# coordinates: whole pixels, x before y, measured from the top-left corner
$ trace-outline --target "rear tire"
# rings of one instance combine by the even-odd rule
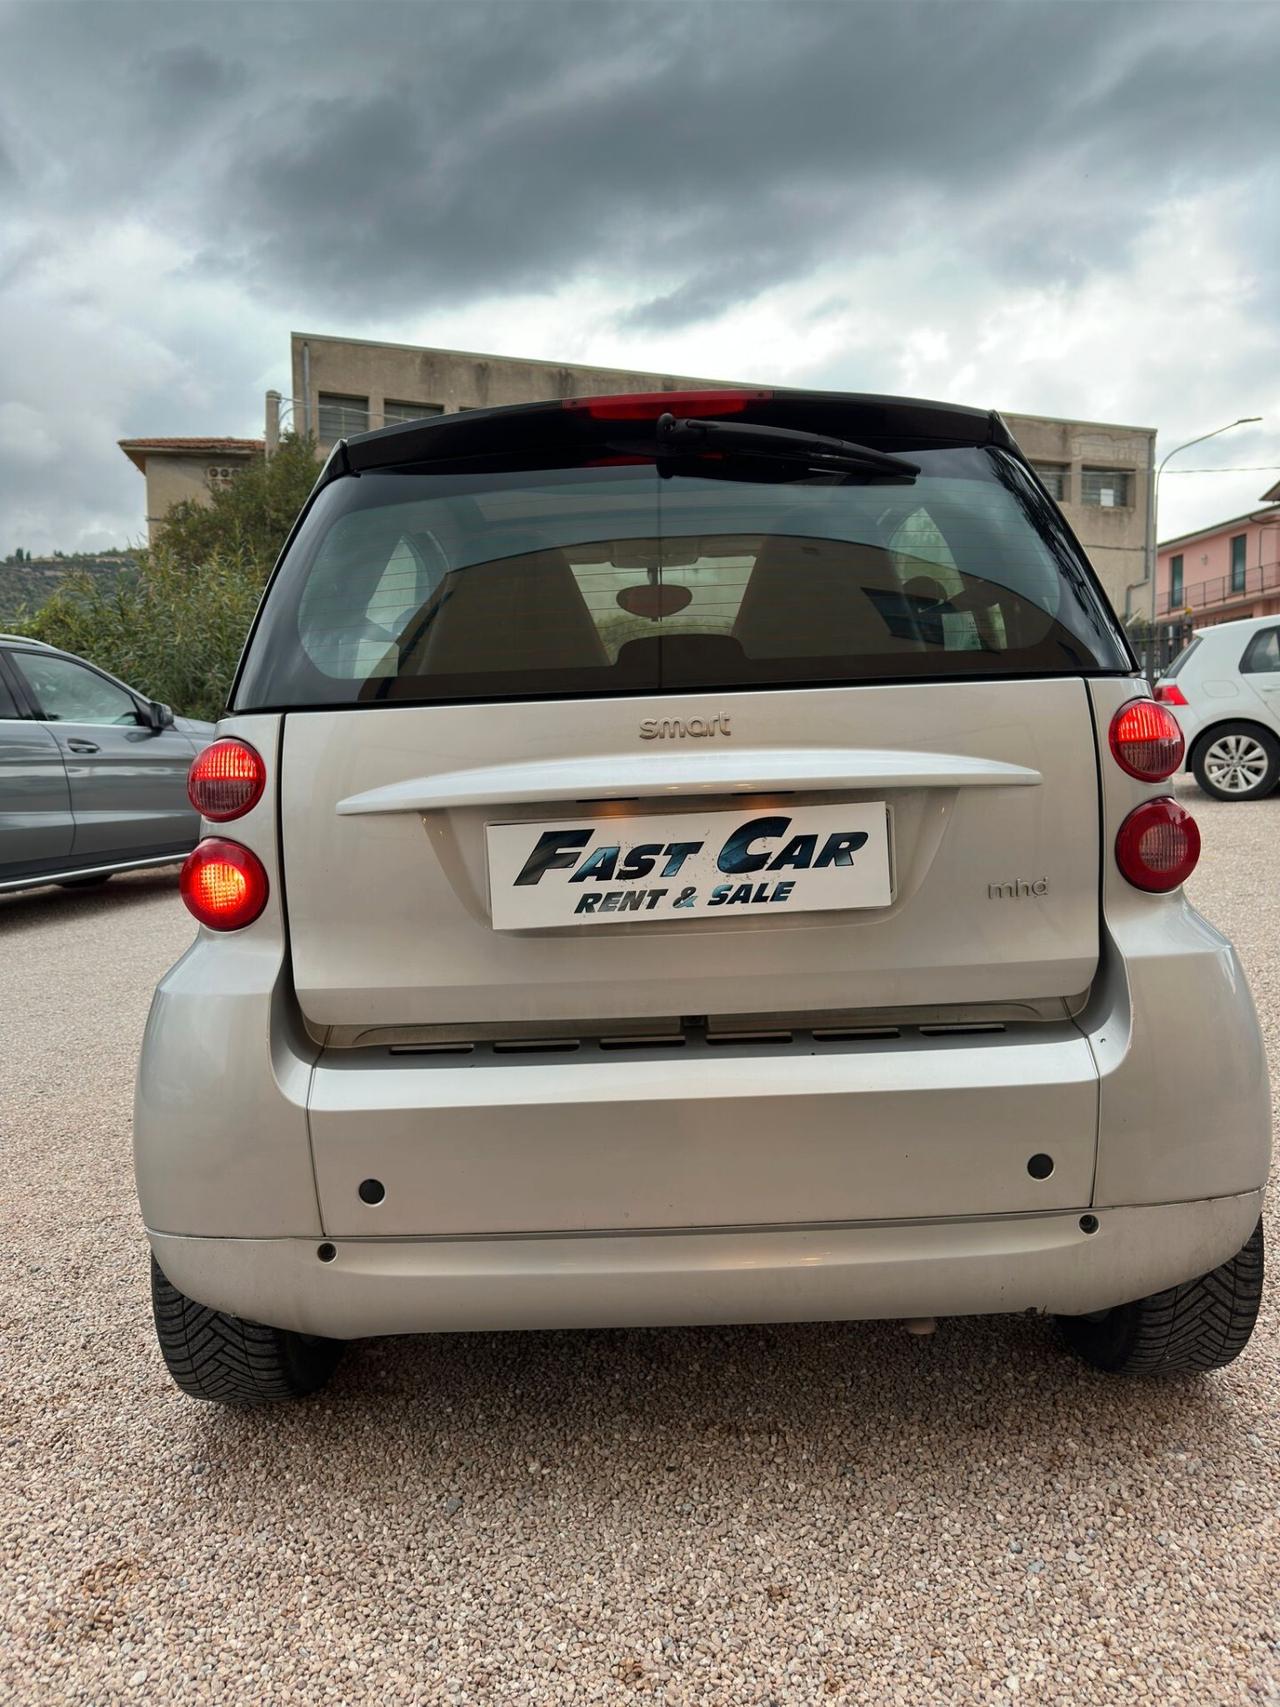
[[[248,1406],[305,1396],[324,1386],[343,1352],[343,1343],[249,1322],[193,1301],[170,1283],[153,1256],[151,1260],[152,1306],[158,1340],[168,1371],[179,1388],[192,1397],[233,1405]]]
[[[1264,1267],[1263,1229],[1261,1220],[1241,1252],[1211,1272],[1167,1290],[1092,1316],[1058,1318],[1058,1326],[1068,1345],[1093,1367],[1111,1373],[1138,1375],[1213,1371],[1231,1362],[1243,1351],[1252,1333],[1260,1307]]]
[[[1272,792],[1280,781],[1280,743],[1265,729],[1250,723],[1226,723],[1211,729],[1197,744],[1192,759],[1192,770],[1201,789],[1215,799],[1235,802],[1258,799]]]

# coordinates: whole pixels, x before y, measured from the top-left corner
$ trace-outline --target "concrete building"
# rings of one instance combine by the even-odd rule
[[[1154,520],[1149,512],[1156,429],[1006,413],[1003,417],[1083,545],[1117,613],[1122,619],[1149,609],[1150,583],[1148,564],[1149,542],[1154,543]]]
[[[293,398],[287,401],[268,393],[267,444],[275,437],[273,414],[282,417],[283,426],[314,434],[324,455],[338,438],[403,421],[456,411],[547,400],[551,398],[625,391],[670,389],[687,384],[732,384],[738,382],[579,365],[294,333],[291,339]]]
[[[265,453],[262,439],[209,438],[153,438],[118,441],[123,452],[146,479],[146,515],[149,541],[154,542],[156,529],[172,506],[184,501],[208,503],[214,491],[230,482],[235,473]]]
[[[609,392],[671,390],[689,384],[735,384],[743,381],[669,375],[296,333],[291,336],[292,400],[268,393],[266,429],[268,451],[288,427],[314,434],[323,454],[341,437],[430,414]],[[1148,609],[1149,488],[1155,429],[1011,414],[1004,417],[1087,550],[1116,610]]]
[[[1256,510],[1161,543],[1157,553],[1157,625],[1184,632],[1222,622],[1280,613],[1280,486],[1280,482],[1262,494]]]

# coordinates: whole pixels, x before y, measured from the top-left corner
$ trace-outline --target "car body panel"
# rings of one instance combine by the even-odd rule
[[[62,723],[50,726],[63,752],[75,821],[74,855],[78,861],[110,859],[123,851],[177,845],[193,846],[199,834],[199,814],[192,809],[186,797],[186,776],[197,749],[188,735],[174,727],[161,730]]]
[[[405,1236],[428,1229],[439,1235],[818,1222],[1056,1209],[1088,1201],[1095,1168],[1097,1082],[1088,1046],[1069,1021],[974,1034],[935,1035],[911,1029],[892,1039],[830,1039],[804,1032],[771,1044],[690,1039],[679,1048],[609,1050],[585,1040],[573,1054],[500,1053],[491,1046],[463,1056],[337,1049],[319,1057],[308,1104],[323,1225],[328,1236]],[[386,1197],[373,1206],[361,1200],[359,1186],[370,1175],[384,1184]],[[1031,1178],[1027,1160],[1039,1151],[1054,1157],[1050,1178]]]
[[[680,715],[702,726],[732,703],[732,735],[713,751],[699,783],[684,753],[640,747],[642,725],[673,703],[658,696],[521,705],[521,763],[510,764],[512,708],[501,705],[398,707],[288,714],[282,755],[281,838],[289,890],[295,985],[304,1013],[318,1025],[377,1026],[652,1017],[675,1012],[719,1014],[1067,997],[1087,989],[1096,964],[1098,835],[1093,726],[1083,683],[1069,680],[945,683],[679,696]],[[609,922],[591,929],[494,930],[484,838],[488,823],[610,822],[626,842],[626,816],[653,817],[658,796],[673,817],[700,803],[771,815],[804,804],[890,802],[894,856],[893,903],[865,911]],[[575,784],[575,756],[583,762],[585,799]],[[778,754],[794,755],[787,788]],[[1042,886],[1036,895],[1017,893],[1017,882]]]
[[[47,726],[28,719],[0,718],[0,880],[39,865],[66,860],[71,852],[74,830],[70,791],[60,748]]]
[[[267,1237],[288,1227],[293,1234],[318,1237],[321,1232],[307,1126],[307,1091],[319,1046],[305,1033],[289,983],[274,811],[267,797],[236,825],[237,839],[255,850],[268,871],[268,901],[253,928],[221,938],[203,929],[157,989],[143,1039],[134,1132],[135,1164],[144,1215],[157,1226],[180,1229],[196,1214],[207,1233]],[[241,734],[273,765],[279,744],[278,717],[231,719],[221,727],[224,734]]]
[[[1086,1233],[1076,1212],[823,1227],[503,1240],[342,1240],[326,1247],[323,1261],[313,1240],[189,1238],[154,1232],[150,1241],[165,1273],[181,1291],[235,1315],[339,1339],[413,1333],[916,1318],[1029,1311],[1079,1315],[1177,1284],[1188,1272],[1205,1273],[1238,1252],[1257,1223],[1263,1194],[1256,1191],[1202,1202],[1117,1208],[1098,1215],[1096,1233]]]
[[[1182,888],[1163,895],[1140,893],[1124,879],[1113,857],[1102,861],[1103,971],[1078,1022],[1091,1041],[1100,1083],[1097,1200],[1108,1204],[1171,1201],[1253,1189],[1265,1183],[1269,1165],[1271,1128],[1270,1095],[1265,1047],[1248,983],[1233,946],[1191,904]],[[1140,799],[1169,793],[1169,783],[1142,784],[1106,761],[1101,767],[1102,815],[1110,836]],[[1097,680],[1089,685],[1098,727],[1104,730],[1129,693],[1124,683]]]

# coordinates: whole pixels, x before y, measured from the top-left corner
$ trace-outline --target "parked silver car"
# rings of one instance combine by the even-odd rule
[[[1167,785],[1183,758],[1178,726],[1150,694],[1080,549],[998,416],[952,406],[830,394],[726,391],[601,398],[457,415],[366,434],[335,449],[267,590],[219,736],[191,772],[207,831],[182,876],[200,936],[157,989],[140,1062],[134,1143],[160,1345],[178,1385],[201,1397],[246,1403],[314,1390],[348,1338],[429,1331],[1053,1312],[1083,1357],[1105,1370],[1213,1369],[1241,1351],[1259,1306],[1270,1117],[1264,1046],[1233,948],[1184,898],[1200,837]]]
[[[187,798],[186,779],[193,756],[214,738],[215,725],[179,717],[83,659],[25,637],[0,634],[0,892],[56,883],[71,885],[101,883],[117,872],[181,860],[199,838],[199,817]]]

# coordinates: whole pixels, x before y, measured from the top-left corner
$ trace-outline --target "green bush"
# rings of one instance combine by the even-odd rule
[[[229,485],[216,491],[209,505],[187,502],[174,506],[167,514],[158,543],[189,565],[198,565],[216,556],[228,556],[260,566],[263,579],[269,572],[318,475],[315,440],[287,434],[271,458],[258,460],[234,476]]]
[[[153,548],[138,553],[137,571],[106,587],[92,574],[72,572],[37,612],[15,621],[14,628],[91,660],[139,690],[189,716],[216,720],[223,710],[231,680],[267,576],[317,474],[313,442],[290,435],[273,458],[247,468],[207,506],[185,503],[171,510]]]
[[[161,544],[147,554],[136,575],[105,589],[93,575],[74,573],[23,627],[26,633],[84,657],[182,714],[214,720],[222,713],[234,670],[261,593],[265,570],[241,558],[212,556],[192,570]]]

